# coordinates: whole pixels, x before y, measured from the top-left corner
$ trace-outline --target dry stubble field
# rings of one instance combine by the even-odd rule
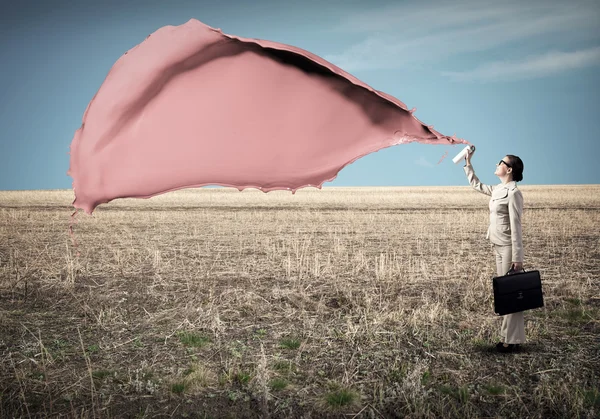
[[[600,416],[600,285],[600,186],[525,186],[524,243],[527,268],[542,271],[546,307],[526,313],[527,344],[518,354],[498,355],[490,347],[496,341],[500,320],[492,313],[491,278],[495,273],[492,251],[485,239],[488,198],[466,187],[302,189],[296,193],[205,189],[178,191],[146,200],[125,199],[99,206],[92,217],[80,212],[74,226],[76,250],[68,234],[73,191],[0,192],[0,417],[254,417],[428,417],[592,418]]]

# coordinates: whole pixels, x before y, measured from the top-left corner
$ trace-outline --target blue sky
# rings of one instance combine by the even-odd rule
[[[598,122],[600,114],[600,2],[587,0],[559,1],[502,1],[460,0],[453,2],[437,1],[253,1],[63,0],[45,1],[23,0],[3,5],[0,20],[0,190],[70,188],[72,179],[66,175],[69,165],[68,149],[75,131],[79,128],[84,111],[116,59],[163,25],[180,25],[193,18],[237,36],[266,39],[300,47],[331,61],[378,90],[388,93],[404,102],[420,120],[447,135],[455,134],[478,146],[473,163],[480,178],[487,183],[496,183],[495,163],[506,154],[517,154],[525,161],[524,184],[600,184]],[[461,164],[455,166],[451,160],[460,147],[411,144],[395,146],[363,157],[340,172],[337,179],[323,186],[466,185]],[[449,155],[440,165],[436,164],[447,150]]]

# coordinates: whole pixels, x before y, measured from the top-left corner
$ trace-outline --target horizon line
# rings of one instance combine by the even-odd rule
[[[463,187],[472,188],[467,184],[465,185],[390,185],[334,186],[334,185],[318,187],[314,186],[308,186],[296,189],[296,192],[305,189],[314,189],[318,190],[329,189],[351,189],[386,188],[452,188]],[[600,186],[600,183],[584,183],[570,184],[566,183],[564,184],[522,184],[517,186],[536,187],[553,187],[560,186],[579,187]],[[0,193],[5,192],[46,192],[53,191],[60,192],[73,191],[73,188],[51,188],[49,189],[0,189]],[[186,187],[174,190],[166,191],[153,196],[162,195],[166,193],[175,192],[186,190],[215,189],[232,189],[237,190],[237,187],[213,185],[198,187]],[[280,191],[289,192],[293,192],[288,189],[279,189],[266,192],[254,187],[247,187],[242,190],[254,190],[265,193]],[[128,198],[117,198],[120,199],[130,199]]]

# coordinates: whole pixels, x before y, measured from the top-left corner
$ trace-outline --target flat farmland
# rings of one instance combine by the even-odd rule
[[[297,192],[217,189],[182,190],[147,199],[121,199],[99,206],[91,216],[79,211],[70,236],[73,191],[0,191],[0,417],[155,418],[177,417],[420,418],[524,418],[594,418],[600,415],[600,185],[521,186],[525,201],[523,229],[526,268],[541,271],[546,307],[525,313],[527,344],[516,354],[497,354],[495,350],[501,318],[494,315],[491,280],[495,273],[494,255],[486,237],[489,198],[466,187],[395,187],[302,189]]]

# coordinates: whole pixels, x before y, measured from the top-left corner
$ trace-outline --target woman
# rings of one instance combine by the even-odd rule
[[[523,254],[521,221],[523,209],[523,196],[516,183],[523,179],[523,162],[519,157],[512,155],[505,156],[496,166],[495,174],[501,180],[500,184],[493,186],[482,184],[477,177],[471,164],[472,152],[467,154],[464,169],[470,185],[477,191],[491,196],[489,205],[490,211],[490,223],[486,237],[492,244],[496,258],[497,276],[504,276],[510,271],[520,272],[523,268]],[[518,349],[520,344],[525,343],[525,336],[523,312],[504,315],[500,333],[502,340],[495,346],[499,352],[512,352]]]

